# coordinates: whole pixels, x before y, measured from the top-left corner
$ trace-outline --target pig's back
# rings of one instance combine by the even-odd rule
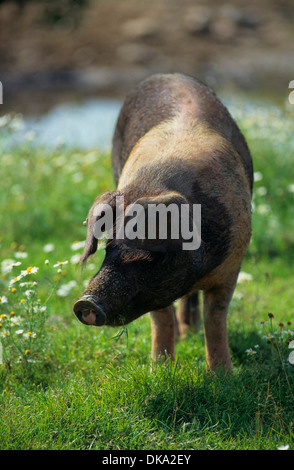
[[[181,113],[194,120],[199,120],[206,123],[213,129],[231,143],[240,156],[251,188],[253,181],[253,171],[250,153],[245,140],[238,127],[228,111],[210,88],[193,78],[179,74],[157,74],[145,80],[127,95],[119,116],[116,127],[113,142],[112,162],[114,177],[117,183],[123,167],[133,148],[140,138],[144,136],[149,130],[163,121],[170,119]]]

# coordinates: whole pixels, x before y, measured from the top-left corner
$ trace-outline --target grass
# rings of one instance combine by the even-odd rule
[[[21,146],[6,147],[6,136],[14,131],[18,120],[13,116],[2,121],[1,145],[1,215],[0,337],[2,348],[0,371],[0,449],[88,449],[121,450],[276,449],[282,445],[293,449],[294,403],[294,366],[289,363],[289,341],[294,339],[293,265],[294,251],[294,172],[292,163],[293,147],[293,125],[289,116],[271,108],[250,105],[233,110],[248,140],[254,159],[256,178],[253,205],[253,238],[231,306],[228,326],[231,352],[235,369],[234,375],[211,374],[206,368],[203,330],[176,345],[177,359],[175,363],[160,364],[150,372],[150,326],[147,314],[124,329],[90,328],[78,323],[72,313],[72,306],[103,259],[103,249],[99,250],[84,270],[80,270],[77,259],[85,236],[85,230],[82,223],[95,196],[113,187],[109,155],[94,150],[87,152],[67,150],[61,147],[51,151],[35,146],[30,135],[25,136]]]

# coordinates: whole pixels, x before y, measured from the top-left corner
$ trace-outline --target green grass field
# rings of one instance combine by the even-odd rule
[[[99,250],[82,271],[78,263],[85,237],[85,228],[82,223],[94,198],[99,194],[113,187],[109,155],[97,151],[49,150],[35,146],[32,135],[26,135],[20,147],[5,148],[7,135],[15,131],[17,117],[0,120],[1,175],[0,198],[1,253],[0,292],[0,449],[102,449],[107,450],[276,449],[282,446],[294,450],[294,367],[289,360],[291,350],[288,345],[294,338],[294,299],[293,292],[294,224],[293,109],[281,113],[274,108],[260,105],[235,107],[235,115],[248,141],[253,156],[256,180],[253,203],[253,237],[231,305],[228,326],[234,372],[232,376],[214,375],[206,370],[203,329],[176,345],[177,359],[175,363],[160,364],[150,372],[150,322],[147,314],[124,329],[92,328],[79,324],[72,312],[72,306],[83,290],[86,282],[97,270],[103,258],[103,248]]]

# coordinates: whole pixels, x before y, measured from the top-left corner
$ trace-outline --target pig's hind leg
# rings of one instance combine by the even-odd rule
[[[199,330],[200,322],[200,311],[199,292],[197,291],[191,294],[184,297],[180,299],[179,304],[177,311],[177,315],[178,333],[181,339],[185,339],[189,331],[196,332]]]

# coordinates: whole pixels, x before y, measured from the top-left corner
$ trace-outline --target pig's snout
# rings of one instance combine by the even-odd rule
[[[98,302],[96,297],[93,295],[85,295],[75,303],[73,309],[75,315],[83,324],[88,325],[101,326],[105,324],[106,320],[106,315],[101,306]]]

